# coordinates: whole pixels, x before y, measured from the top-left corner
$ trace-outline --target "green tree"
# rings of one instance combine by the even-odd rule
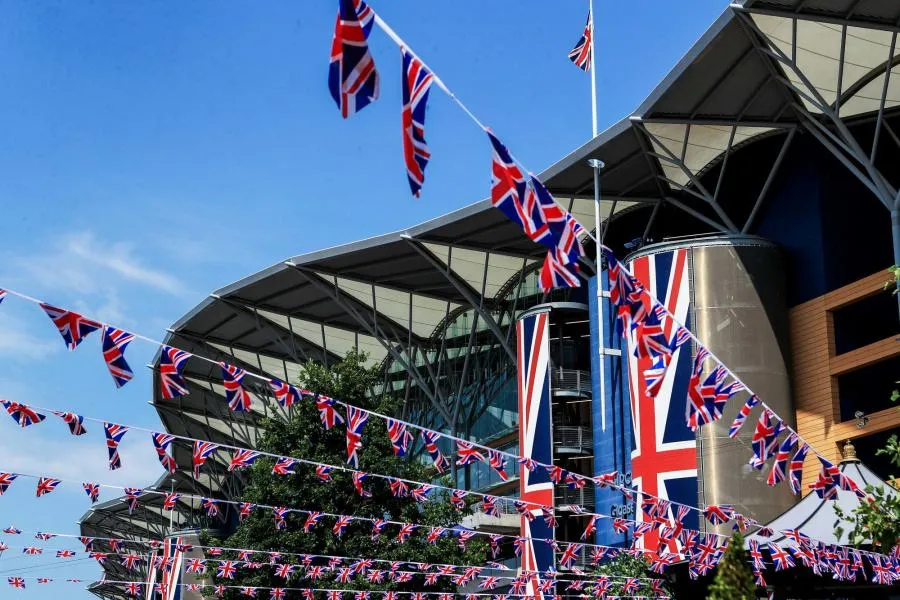
[[[636,596],[653,597],[659,595],[652,590],[650,583],[647,579],[657,577],[651,570],[643,557],[637,557],[624,553],[619,553],[615,558],[602,564],[595,569],[594,574],[598,576],[607,576],[611,578],[608,594],[611,597],[625,597]],[[623,589],[624,577],[635,577],[641,579],[639,589],[626,595]],[[667,585],[663,585],[663,595],[671,595]]]
[[[724,555],[718,564],[714,579],[708,590],[707,600],[752,600],[756,599],[755,584],[749,562],[749,554],[744,545],[744,538],[739,532],[735,532],[732,536]]]
[[[355,490],[350,474],[334,471],[330,483],[319,480],[311,466],[297,466],[295,476],[278,476],[271,473],[273,461],[260,459],[248,471],[248,483],[241,496],[248,502],[346,515],[372,519],[376,518],[422,525],[405,544],[396,540],[398,527],[389,525],[377,540],[371,538],[372,524],[367,521],[352,521],[341,538],[331,534],[335,518],[325,516],[308,534],[302,530],[306,515],[292,513],[288,516],[286,529],[275,531],[272,511],[256,509],[222,545],[234,548],[250,548],[287,553],[379,558],[394,561],[407,561],[467,565],[480,565],[487,559],[487,543],[478,535],[462,549],[453,537],[445,536],[435,545],[425,541],[425,526],[450,527],[459,523],[467,511],[456,510],[447,501],[418,503],[411,498],[394,498],[386,481],[374,478],[366,479],[365,488],[372,496],[363,499]],[[263,451],[336,465],[344,464],[346,459],[345,428],[341,426],[325,431],[312,401],[293,406],[289,420],[273,419],[266,422],[257,448]],[[315,362],[302,366],[298,383],[302,386],[381,414],[396,414],[401,405],[394,398],[374,399],[367,393],[381,380],[377,370],[366,368],[366,355],[352,350],[341,362],[327,367]],[[363,447],[360,453],[360,470],[418,481],[430,481],[434,477],[431,468],[416,460],[394,457],[383,419],[370,417],[363,433]],[[287,583],[275,576],[273,568],[241,569],[232,584],[262,587],[304,586],[309,581]],[[329,574],[321,582],[309,584],[318,587],[384,590],[403,590],[422,585],[421,576],[409,584],[397,584],[386,580],[381,584],[370,584],[358,577],[352,584],[340,585]],[[434,591],[449,591],[453,586],[447,577],[441,577]],[[285,557],[282,562],[297,562],[297,557]],[[256,560],[267,561],[261,553]],[[442,498],[436,489],[431,495]]]

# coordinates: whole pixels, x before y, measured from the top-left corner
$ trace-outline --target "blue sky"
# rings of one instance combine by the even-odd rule
[[[325,86],[336,1],[78,2],[11,0],[0,4],[0,201],[0,287],[15,289],[160,340],[174,321],[213,290],[287,257],[407,227],[483,198],[489,193],[490,152],[483,134],[437,89],[432,92],[425,133],[433,154],[421,199],[410,197],[401,156],[399,50],[377,30],[371,41],[382,80],[382,99],[343,122]],[[372,0],[373,7],[532,171],[538,172],[590,138],[589,78],[565,59],[584,26],[586,1],[460,0],[454,1]],[[98,335],[71,353],[38,307],[10,297],[0,307],[0,397],[151,428],[159,424],[149,405],[152,346],[134,341],[127,356],[137,375],[123,390],[116,390],[100,356]],[[34,480],[19,479],[0,500],[0,528],[13,524],[26,531],[77,532],[76,521],[89,506],[81,480],[142,487],[162,473],[145,433],[129,432],[122,445],[123,470],[108,472],[101,428],[89,425],[89,434],[75,439],[56,418],[22,431],[4,417],[0,424],[0,469],[71,479],[46,498],[34,499]],[[725,7],[725,0],[599,2],[597,8],[599,109],[601,129],[632,111]],[[21,548],[35,540],[0,535],[11,547],[0,559],[0,590],[8,575],[96,578],[100,570],[87,559],[66,564],[52,557],[58,548],[82,549],[67,540],[44,541],[44,557],[22,557]],[[47,598],[31,580],[19,599]],[[71,598],[91,598],[90,594],[56,583]]]

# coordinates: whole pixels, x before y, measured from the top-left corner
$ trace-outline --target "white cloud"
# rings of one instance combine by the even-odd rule
[[[20,358],[39,359],[62,350],[63,346],[61,342],[52,343],[50,339],[38,337],[25,327],[22,321],[11,317],[8,313],[0,312],[0,355]]]
[[[139,431],[128,431],[120,446],[121,469],[109,471],[107,450],[103,440],[102,427],[97,423],[88,423],[89,434],[76,438],[57,440],[41,435],[35,430],[40,424],[17,432],[23,435],[8,435],[0,437],[0,454],[3,458],[0,464],[0,470],[39,476],[50,476],[62,479],[61,489],[80,491],[82,482],[94,482],[116,486],[145,488],[164,473],[157,458],[147,433]],[[111,499],[122,494],[118,489],[101,488],[101,499]],[[21,479],[13,485],[19,485],[27,480]],[[56,419],[53,415],[48,415],[48,419]]]
[[[90,232],[82,232],[63,236],[54,243],[49,251],[37,255],[13,257],[9,266],[20,271],[25,276],[50,289],[66,289],[83,294],[108,294],[115,280],[135,283],[176,296],[185,295],[185,288],[173,275],[144,265],[135,254],[134,244],[118,242],[105,243]]]

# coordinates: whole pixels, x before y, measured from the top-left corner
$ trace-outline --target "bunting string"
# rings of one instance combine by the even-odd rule
[[[432,455],[438,468],[446,460],[435,442],[443,438],[456,443],[459,448],[471,448],[481,452],[470,454],[472,461],[485,462],[485,453],[499,458],[501,463],[507,459],[515,460],[526,469],[544,468],[556,483],[565,481],[579,487],[588,481],[598,487],[620,490],[627,498],[636,495],[673,506],[682,506],[702,514],[711,507],[699,507],[674,501],[670,501],[643,491],[615,483],[615,472],[592,477],[569,472],[557,466],[546,464],[512,453],[487,446],[369,410],[364,410],[342,400],[321,395],[311,391],[297,388],[281,381],[240,369],[248,377],[268,384],[269,392],[273,390],[280,405],[287,409],[299,398],[308,398],[316,402],[325,428],[342,423],[343,419],[334,409],[334,405],[342,406],[349,410],[359,411],[383,420],[387,424],[394,423],[421,433],[429,449],[429,440],[436,453]],[[192,354],[139,334],[132,334],[134,338],[155,345],[163,350],[163,358],[168,350],[182,362],[190,357],[223,367],[223,372],[229,372],[237,368],[201,355]],[[41,300],[14,290],[4,289],[8,294],[39,305],[46,305]],[[65,311],[75,315],[72,319],[101,323],[71,311]],[[173,376],[163,368],[161,358],[160,377],[165,381]],[[18,419],[23,426],[33,424],[27,419]],[[110,448],[111,467],[114,462],[113,448]],[[753,526],[759,525],[756,521],[743,517]],[[335,466],[333,468],[349,471],[354,470]],[[239,449],[233,446],[219,445],[224,448]],[[482,495],[477,492],[467,492],[473,495]],[[106,423],[98,419],[91,419],[97,422]],[[168,386],[162,385],[163,391]],[[104,327],[113,328],[110,324]]]
[[[287,587],[245,586],[229,584],[183,583],[167,584],[191,591],[223,597],[228,590],[236,590],[243,596],[258,598],[260,592],[269,592],[269,600],[284,600],[288,593],[299,592],[303,600],[314,600],[316,594],[325,594],[326,600],[342,600],[345,596],[354,600],[426,600],[430,599],[439,600],[486,598],[493,600],[505,600],[509,598],[521,598],[527,600],[540,600],[540,596],[529,594],[478,592],[465,593],[457,592],[421,591],[388,591],[380,592],[363,589],[315,587]],[[145,581],[103,579],[90,585],[112,585],[123,588],[126,594],[138,597],[148,585]],[[38,584],[53,584],[56,580],[51,577],[8,577],[8,585],[14,588],[26,589],[26,582],[31,581]],[[641,596],[628,594],[627,598],[642,600],[669,600],[669,595]],[[566,597],[584,599],[597,597],[583,594],[567,594]],[[76,584],[85,583],[83,579],[65,579],[66,583]],[[605,595],[610,600],[617,600],[625,597]],[[154,584],[154,590],[162,589],[163,584]],[[609,581],[609,577],[601,576],[597,579]]]
[[[258,458],[264,456],[276,460],[272,473],[284,475],[292,474],[295,464],[303,464],[316,468],[316,474],[324,481],[329,481],[332,470],[352,473],[358,493],[365,493],[362,489],[362,480],[371,477],[387,481],[394,493],[412,495],[419,501],[444,501],[429,494],[432,490],[445,491],[459,503],[466,496],[480,497],[482,501],[481,511],[490,516],[498,516],[497,504],[512,505],[518,513],[529,518],[536,518],[534,511],[540,512],[542,518],[555,520],[554,515],[561,514],[591,518],[581,540],[588,540],[593,533],[597,519],[614,519],[614,529],[624,532],[630,526],[635,527],[634,536],[638,537],[652,530],[661,529],[663,542],[668,546],[685,536],[696,535],[713,536],[722,539],[729,539],[726,535],[715,533],[703,533],[683,526],[684,515],[679,515],[670,523],[668,516],[668,506],[655,503],[643,506],[650,523],[589,511],[576,503],[553,508],[534,503],[451,487],[356,470],[341,466],[221,444],[214,446],[213,450],[233,450],[229,468],[241,468],[249,466]],[[714,526],[734,520],[736,527],[744,530],[760,524],[742,516],[731,507],[708,506],[702,513]],[[158,443],[160,434],[142,427],[115,425],[118,429],[144,431],[151,435],[163,466],[174,466],[174,461]],[[165,434],[167,444],[175,440],[189,442],[196,448],[202,444],[212,444],[207,441],[189,437]],[[93,502],[99,497],[99,486],[95,484],[84,484],[85,490]],[[72,414],[42,407],[19,405],[24,410],[41,410],[60,415]],[[85,421],[109,424],[99,419],[76,415],[81,424]],[[0,487],[4,476],[19,474],[0,474]]]

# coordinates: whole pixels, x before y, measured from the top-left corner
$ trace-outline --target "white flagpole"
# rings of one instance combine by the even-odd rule
[[[602,161],[594,159],[589,162],[594,171],[594,194],[596,258],[598,338],[598,349],[599,353],[598,370],[599,395],[601,418],[601,430],[606,432],[605,345],[604,323],[605,317],[603,294],[600,246],[602,242],[601,228],[600,179],[600,170],[603,166]],[[589,0],[590,47],[591,57],[590,69],[591,83],[592,137],[596,137],[598,133],[597,104],[596,75],[596,46],[595,25],[593,13],[593,0]]]

